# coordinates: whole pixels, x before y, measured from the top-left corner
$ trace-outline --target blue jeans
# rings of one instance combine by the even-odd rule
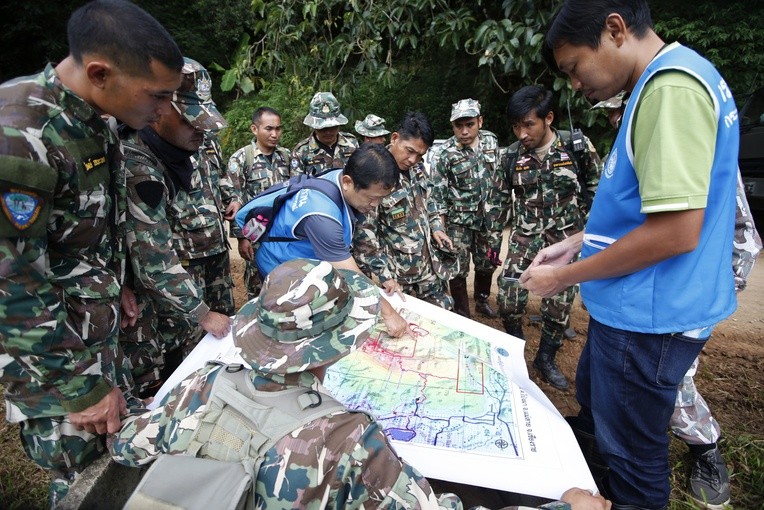
[[[610,470],[608,478],[609,496],[616,503],[650,509],[662,509],[667,505],[670,493],[668,456],[669,444],[668,427],[674,408],[678,385],[704,345],[705,340],[694,339],[678,334],[648,334],[625,331],[607,326],[591,318],[588,330],[588,338],[580,358],[576,375],[577,399],[581,407],[580,417],[584,423],[591,425],[600,451]]]

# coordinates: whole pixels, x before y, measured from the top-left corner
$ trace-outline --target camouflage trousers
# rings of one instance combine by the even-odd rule
[[[513,230],[510,236],[508,253],[497,282],[499,288],[497,301],[502,319],[513,321],[520,321],[525,312],[529,296],[528,291],[522,288],[516,279],[529,267],[533,259],[540,250],[565,238],[577,232],[576,228],[561,232],[549,232],[536,236],[522,236]],[[570,311],[578,290],[578,286],[573,286],[552,297],[542,299],[540,310],[542,321],[542,338],[549,340],[551,344],[559,347],[562,343],[570,315]]]
[[[197,285],[203,292],[203,299],[212,311],[231,316],[235,314],[233,291],[233,282],[231,274],[229,254],[227,250],[219,254],[189,261],[182,260],[183,267],[194,280]]]
[[[458,253],[459,265],[460,270],[458,274],[451,277],[456,278],[466,278],[470,270],[470,257],[474,264],[475,272],[493,273],[496,268],[487,258],[487,251],[489,247],[497,247],[501,246],[501,234],[497,237],[486,232],[476,230],[456,224],[448,225],[447,234],[454,244],[454,251]]]
[[[425,273],[425,278],[417,282],[408,283],[399,279],[398,281],[401,286],[404,293],[411,295],[447,310],[453,310],[454,302],[447,289],[447,281],[440,278],[429,269]]]
[[[694,376],[697,370],[699,360],[697,357],[685,375],[682,383],[678,389],[674,412],[671,418],[670,425],[672,432],[683,441],[688,444],[713,444],[719,439],[721,432],[718,422],[714,419],[706,402],[698,392],[694,382]]]
[[[77,430],[69,421],[67,417],[47,417],[26,420],[20,423],[20,436],[23,447],[28,457],[38,465],[50,471],[52,476],[49,491],[51,505],[52,509],[68,492],[69,486],[84,469],[102,455],[105,450],[104,437],[92,434],[83,430]]]
[[[262,288],[263,280],[257,267],[255,260],[250,261],[244,261],[244,277],[243,275],[244,282],[247,292],[247,299],[250,300],[258,296]]]

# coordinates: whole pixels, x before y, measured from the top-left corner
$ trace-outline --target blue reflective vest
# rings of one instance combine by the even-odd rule
[[[641,204],[637,179],[633,165],[633,150],[631,146],[633,114],[645,84],[659,71],[678,70],[689,74],[700,81],[708,91],[714,103],[718,125],[709,191],[699,243],[693,252],[673,257],[631,274],[619,277],[590,281],[581,284],[582,297],[589,312],[597,321],[618,329],[648,333],[664,333],[683,332],[714,325],[734,312],[736,305],[731,261],[734,229],[739,131],[736,105],[724,80],[709,62],[688,48],[675,44],[666,49],[649,64],[635,86],[624,113],[623,123],[605,166],[586,227],[582,252],[583,258],[597,253],[642,224],[647,217],[640,212]]]
[[[331,219],[342,225],[344,241],[349,250],[352,242],[354,226],[354,217],[343,197],[344,206],[341,211],[331,199],[319,191],[308,189],[303,189],[289,198],[279,210],[269,231],[269,237],[297,237],[294,231],[299,222],[311,215],[320,215]],[[262,275],[266,275],[279,264],[297,258],[316,258],[316,254],[309,240],[305,238],[289,242],[280,242],[266,241],[261,243],[257,250],[255,259],[258,269]],[[340,178],[342,174],[342,169],[325,173],[320,177],[336,184],[341,191]]]

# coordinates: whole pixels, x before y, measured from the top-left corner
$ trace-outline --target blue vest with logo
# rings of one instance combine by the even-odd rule
[[[269,236],[276,237],[297,237],[294,231],[299,222],[310,215],[321,215],[336,221],[342,226],[344,242],[349,249],[353,238],[354,220],[346,202],[342,210],[327,196],[319,191],[308,189],[302,189],[286,201],[277,214],[269,231]],[[261,243],[256,252],[256,261],[259,271],[266,276],[271,270],[281,263],[298,258],[317,258],[309,239],[299,239],[291,242],[278,242],[268,241]],[[320,177],[336,184],[341,191],[340,180],[342,169],[325,173]]]
[[[693,51],[680,45],[672,45],[655,58],[647,67],[635,86],[624,113],[623,123],[604,168],[585,231],[582,257],[592,256],[645,222],[646,215],[640,212],[641,204],[631,145],[633,114],[644,86],[658,71],[673,70],[686,72],[701,82],[710,94],[715,108],[718,126],[708,197],[700,239],[696,249],[625,276],[591,281],[581,284],[582,297],[589,312],[599,322],[618,329],[647,333],[664,333],[683,332],[714,325],[734,312],[736,305],[731,261],[734,229],[739,131],[736,105],[725,82],[709,62]]]

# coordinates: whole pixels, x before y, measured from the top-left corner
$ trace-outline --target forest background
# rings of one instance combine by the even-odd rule
[[[452,103],[469,96],[482,102],[485,128],[495,132],[504,146],[514,141],[503,113],[512,91],[534,82],[554,90],[558,106],[556,126],[569,129],[568,105],[574,125],[582,128],[604,155],[614,135],[601,112],[592,112],[587,101],[570,90],[568,80],[549,71],[540,56],[544,25],[562,0],[457,1],[453,0],[191,0],[137,1],[169,30],[185,55],[200,61],[213,75],[213,97],[231,125],[220,134],[226,157],[250,140],[250,116],[254,109],[265,104],[281,111],[284,128],[283,145],[289,148],[311,132],[302,122],[313,94],[321,89],[334,92],[351,124],[371,112],[385,117],[391,131],[407,110],[421,110],[431,119],[438,138],[450,138],[449,114]],[[764,306],[761,302],[764,278],[742,295],[746,314],[723,325],[707,350],[698,377],[703,393],[723,425],[725,458],[733,473],[732,488],[735,508],[764,509],[764,378],[761,368],[764,357]],[[748,94],[764,85],[764,0],[649,0],[657,32],[668,41],[678,40],[708,57],[722,71],[740,107]],[[0,81],[40,71],[48,62],[59,62],[67,53],[65,26],[70,13],[87,0],[6,2],[0,3]],[[0,428],[0,508],[45,508],[47,477],[21,453],[17,426],[1,423]],[[672,510],[691,508],[683,492],[686,448],[672,441]],[[561,412],[575,412],[573,395],[550,393]],[[581,346],[577,342],[562,362],[571,374]],[[584,310],[575,324],[582,338],[586,327]],[[531,327],[529,351],[534,353],[537,331]]]

